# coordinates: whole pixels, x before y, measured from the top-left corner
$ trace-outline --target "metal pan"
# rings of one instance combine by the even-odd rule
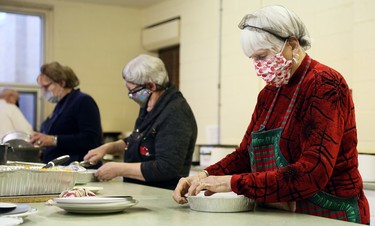
[[[23,148],[27,147],[28,148],[33,147],[33,146],[30,142],[31,135],[25,132],[19,131],[14,131],[9,133],[8,133],[2,137],[1,142],[2,144],[7,143],[12,147],[15,148]]]
[[[39,155],[40,149],[41,148],[33,146],[30,142],[31,135],[25,132],[19,131],[15,131],[8,133],[1,138],[1,143],[3,144],[8,143],[13,150],[14,151],[8,152],[8,160],[15,161],[37,162],[41,162]]]

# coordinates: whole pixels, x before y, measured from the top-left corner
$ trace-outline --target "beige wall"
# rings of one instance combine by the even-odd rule
[[[52,46],[47,60],[57,60],[72,67],[78,74],[82,82],[81,89],[94,97],[99,105],[103,121],[104,131],[127,131],[132,129],[138,108],[135,104],[127,99],[121,76],[122,66],[136,55],[143,52],[140,35],[142,27],[179,16],[181,17],[180,81],[181,90],[191,105],[198,121],[199,130],[198,143],[202,144],[210,141],[212,137],[212,129],[220,123],[220,140],[222,144],[239,144],[249,122],[256,100],[257,94],[264,84],[256,76],[251,63],[243,54],[239,42],[240,30],[236,27],[243,15],[265,5],[275,2],[288,6],[300,16],[307,26],[313,39],[312,48],[308,52],[313,58],[336,69],[344,75],[353,91],[356,108],[359,143],[359,151],[375,152],[375,138],[371,131],[375,126],[374,112],[375,108],[375,79],[370,68],[375,60],[375,29],[375,17],[373,13],[375,2],[371,0],[289,0],[277,1],[223,0],[222,11],[222,26],[219,22],[220,10],[220,0],[167,0],[151,7],[140,10],[106,5],[84,4],[61,0],[27,0],[53,6]],[[220,75],[221,90],[217,89]],[[219,39],[219,27],[223,33]],[[219,108],[219,96],[221,101]]]
[[[204,143],[210,140],[210,136],[205,132],[213,125],[217,125],[219,114],[221,126],[221,144],[238,144],[241,140],[249,121],[256,99],[258,92],[264,84],[256,77],[251,63],[243,54],[240,48],[239,38],[240,30],[236,27],[243,15],[253,11],[262,6],[277,2],[287,6],[296,12],[306,24],[313,39],[313,46],[308,52],[313,58],[336,69],[343,74],[353,91],[353,96],[356,106],[357,121],[359,144],[359,150],[363,152],[375,152],[375,137],[371,131],[375,126],[375,91],[375,78],[370,68],[375,61],[375,45],[373,41],[375,37],[375,16],[372,11],[375,7],[375,2],[371,0],[332,0],[328,1],[320,0],[293,0],[275,1],[223,0],[221,56],[221,107],[219,112],[218,102],[219,48],[219,0],[170,0],[144,10],[143,15],[143,25],[152,24],[176,16],[181,16],[181,73],[181,90],[191,104],[197,118],[199,129],[198,143]]]
[[[132,130],[138,111],[138,107],[135,103],[130,101],[127,96],[127,90],[124,85],[121,74],[124,64],[143,51],[140,44],[140,11],[126,8],[91,4],[79,4],[71,2],[56,1],[54,9],[54,59],[69,65],[74,68],[81,80],[81,89],[94,97],[99,106],[102,119],[103,131],[127,131]]]

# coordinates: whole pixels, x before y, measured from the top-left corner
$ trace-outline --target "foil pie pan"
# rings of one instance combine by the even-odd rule
[[[40,167],[30,166],[26,168],[23,166],[14,166],[0,165],[0,196],[32,195],[59,194],[65,190],[73,188],[75,183],[77,173],[72,171],[56,170],[41,170]]]
[[[202,192],[196,196],[190,196],[187,198],[191,209],[196,211],[211,212],[240,212],[249,211],[253,210],[255,205],[255,201],[246,197],[242,195],[238,195],[232,192],[216,193],[210,196],[204,196],[203,192]]]

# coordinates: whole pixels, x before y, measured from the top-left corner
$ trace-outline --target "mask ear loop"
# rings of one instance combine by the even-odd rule
[[[300,58],[298,53],[293,52],[293,56],[291,57],[293,57],[293,61],[297,64],[299,62]]]
[[[288,42],[288,39],[286,39],[283,44],[281,50],[280,49],[279,53],[282,53],[285,47],[287,42]]]
[[[294,49],[292,55],[293,60],[297,65],[298,61],[299,63],[300,57],[299,53],[298,53],[301,47],[300,46],[298,41],[297,39],[298,44],[297,48]]]

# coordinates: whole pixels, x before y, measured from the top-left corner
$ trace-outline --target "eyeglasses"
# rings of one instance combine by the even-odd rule
[[[280,35],[277,34],[277,32],[271,29],[254,26],[247,24],[247,20],[255,16],[249,14],[247,15],[245,15],[239,24],[238,27],[242,30],[246,28],[249,28],[259,32],[259,30],[262,31],[266,32],[274,36],[283,41],[284,41],[290,38],[288,37],[284,37]]]
[[[128,93],[129,98],[132,98],[133,94],[134,94],[146,88],[147,87],[141,86],[138,86],[134,87],[135,88],[129,90]]]
[[[51,82],[45,85],[41,85],[40,88],[44,90],[48,90],[49,86],[54,82]]]

